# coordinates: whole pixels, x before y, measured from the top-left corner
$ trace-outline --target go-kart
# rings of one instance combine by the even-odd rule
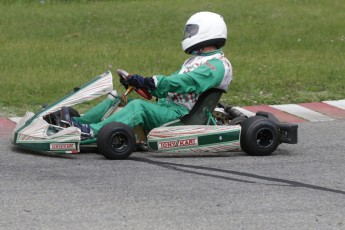
[[[152,151],[191,152],[219,152],[238,151],[242,150],[249,155],[260,156],[271,155],[281,143],[297,144],[297,124],[282,123],[271,114],[263,111],[249,118],[234,110],[219,103],[220,98],[224,91],[220,89],[210,89],[200,95],[195,105],[189,113],[177,120],[168,123],[149,131],[144,130],[141,126],[133,128],[118,122],[112,122],[102,127],[96,137],[83,139],[83,133],[77,128],[66,124],[66,116],[79,116],[79,114],[72,106],[94,99],[113,91],[113,78],[111,72],[107,71],[80,87],[76,87],[72,92],[52,104],[45,106],[38,113],[27,112],[23,118],[18,122],[13,132],[13,144],[28,149],[38,151],[64,153],[78,153],[82,147],[96,144],[99,152],[108,159],[126,159],[134,151],[139,148],[145,149],[147,147]],[[115,112],[127,103],[127,95],[134,91],[146,99],[153,98],[147,91],[129,86],[123,95],[117,94],[114,105],[106,112],[103,119]],[[125,80],[128,75],[127,71],[117,70],[119,77]]]

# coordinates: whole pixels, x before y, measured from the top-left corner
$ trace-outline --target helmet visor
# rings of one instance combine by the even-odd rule
[[[189,38],[197,34],[199,30],[199,26],[196,24],[187,24],[185,28],[184,33],[183,40],[187,38]]]

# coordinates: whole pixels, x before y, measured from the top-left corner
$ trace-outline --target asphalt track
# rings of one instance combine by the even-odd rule
[[[345,120],[340,117],[320,122],[299,122],[299,143],[295,145],[282,144],[273,156],[259,157],[248,156],[242,152],[218,154],[199,154],[179,155],[151,153],[134,153],[128,160],[118,161],[107,161],[93,149],[84,150],[81,154],[67,156],[36,153],[14,147],[10,142],[10,135],[14,123],[0,117],[0,229],[230,229],[345,229],[345,172],[344,167],[345,131]]]

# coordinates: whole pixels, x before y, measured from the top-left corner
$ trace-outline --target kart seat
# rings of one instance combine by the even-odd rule
[[[185,125],[206,125],[210,119],[214,110],[222,95],[222,94],[226,92],[225,90],[214,88],[213,88],[206,91],[201,94],[190,112],[186,115],[180,118],[180,121]]]

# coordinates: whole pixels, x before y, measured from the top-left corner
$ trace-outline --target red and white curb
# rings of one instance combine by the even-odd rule
[[[248,116],[254,116],[256,112],[260,111],[264,111],[269,112],[276,116],[281,122],[289,122],[293,123],[306,122],[315,122],[330,121],[334,120],[341,119],[345,120],[345,100],[339,100],[335,101],[329,101],[306,103],[293,104],[271,105],[245,106],[241,107],[234,107],[243,113]],[[12,122],[17,123],[22,117],[12,117],[8,119],[12,121]],[[0,118],[0,123],[4,123],[5,118]]]
[[[13,130],[15,126],[15,123],[12,121],[6,118],[1,118],[0,116],[0,138],[3,137],[7,137],[11,135]]]
[[[234,107],[243,113],[248,116],[253,116],[256,112],[260,111],[264,111],[269,112],[273,114],[282,122],[291,122],[295,123],[304,122],[308,121],[313,122],[330,121],[338,119],[345,119],[345,100],[340,100],[336,101],[329,101],[306,103],[293,104],[273,105],[247,106],[241,107]]]

